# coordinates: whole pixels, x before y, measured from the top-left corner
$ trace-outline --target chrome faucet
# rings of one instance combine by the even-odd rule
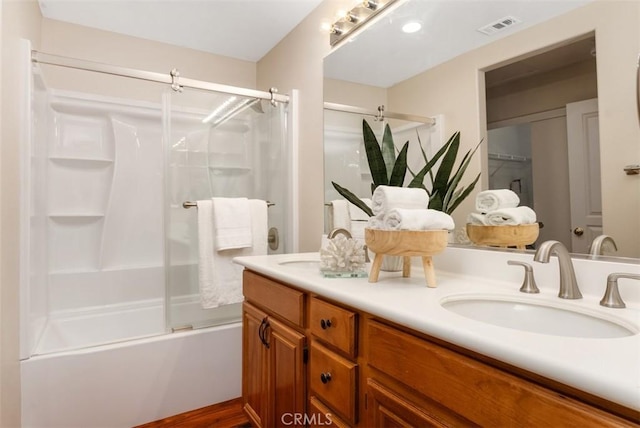
[[[617,251],[617,247],[615,242],[611,236],[607,235],[598,235],[592,242],[589,250],[589,254],[593,256],[603,255],[603,248],[606,243],[610,243],[614,250]]]
[[[612,308],[625,308],[626,306],[620,295],[618,287],[618,279],[622,278],[640,280],[640,274],[626,273],[610,273],[607,278],[607,285],[605,293],[600,302],[600,305]]]
[[[537,250],[534,256],[534,261],[544,263],[548,263],[552,254],[556,254],[558,258],[560,279],[559,292],[558,297],[566,299],[581,299],[582,295],[578,287],[572,262],[570,255],[566,247],[559,241],[552,240],[543,242]]]

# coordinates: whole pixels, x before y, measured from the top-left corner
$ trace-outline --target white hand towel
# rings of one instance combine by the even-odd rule
[[[443,230],[441,229],[453,230],[455,227],[454,221],[451,216],[441,211],[430,209],[407,209],[398,208],[390,210],[385,216],[384,219],[385,228],[392,230]]]
[[[467,223],[474,225],[487,225],[486,220],[486,214],[472,212],[472,213],[469,214],[467,219]]]
[[[367,223],[366,227],[372,229],[384,229],[384,219],[382,215],[380,215],[376,216],[370,217]]]
[[[229,249],[250,247],[252,245],[251,222],[248,198],[212,198],[213,204],[214,234],[215,249],[219,251]]]
[[[344,199],[331,201],[329,212],[330,215],[329,228],[332,229],[342,228],[346,230],[351,231],[351,220],[349,212],[349,205],[351,205],[348,201]]]
[[[508,208],[492,211],[486,214],[486,224],[495,226],[504,225],[509,225],[532,224],[536,222],[536,214],[531,208],[524,206],[519,206],[521,207]]]
[[[369,215],[365,213],[362,209],[351,203],[348,204],[350,220],[353,221],[366,221],[369,219]],[[371,199],[365,199],[360,199],[369,207],[371,207]]]
[[[374,215],[384,214],[394,208],[413,209],[426,209],[428,205],[429,197],[426,191],[420,188],[407,188],[391,186],[378,186],[374,192],[372,198],[372,210]]]
[[[267,204],[264,200],[248,200],[251,223],[251,231],[253,239],[251,247],[218,251],[213,251],[206,255],[201,254],[201,258],[206,257],[210,262],[209,268],[210,278],[200,278],[200,300],[203,308],[211,308],[241,302],[243,298],[242,289],[242,275],[243,267],[232,262],[235,257],[267,254],[268,238],[268,221]]]
[[[520,202],[518,195],[514,192],[508,189],[498,189],[494,190],[490,190],[479,192],[476,197],[476,212],[485,213],[499,209],[517,207]]]
[[[199,253],[198,266],[198,275],[200,293],[201,297],[209,293],[209,290],[214,290],[213,255],[214,255],[213,232],[213,200],[202,200],[196,202],[197,206],[198,240],[198,249]]]

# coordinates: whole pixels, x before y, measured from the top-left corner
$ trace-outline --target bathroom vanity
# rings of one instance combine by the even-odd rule
[[[602,308],[598,303],[605,288],[607,275],[613,271],[640,272],[640,266],[634,263],[581,260],[573,260],[584,299],[569,301],[557,298],[557,263],[533,263],[531,252],[505,252],[451,247],[433,258],[439,280],[437,289],[425,287],[423,277],[402,278],[401,273],[383,272],[375,285],[365,278],[335,279],[323,278],[318,269],[318,253],[246,257],[235,259],[244,266],[243,395],[245,410],[255,426],[417,426],[637,426],[640,421],[640,292],[637,283],[621,283],[621,294],[628,307],[624,309]],[[523,271],[507,264],[508,259],[532,264],[541,293],[529,296],[519,292]],[[533,324],[519,323],[532,314]],[[564,318],[566,311],[578,318]]]

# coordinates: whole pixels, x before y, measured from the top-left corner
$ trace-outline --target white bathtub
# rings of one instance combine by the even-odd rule
[[[22,406],[22,427],[101,428],[130,427],[241,396],[241,322],[209,328],[168,334],[113,344],[31,357],[21,362]]]

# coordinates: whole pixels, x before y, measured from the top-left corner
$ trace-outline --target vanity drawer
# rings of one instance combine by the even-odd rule
[[[483,426],[516,426],[521,427],[550,426],[629,426],[628,422],[556,392],[456,352],[374,321],[370,321],[367,328],[368,350],[368,364],[392,379],[408,386],[475,424]]]
[[[246,300],[264,308],[269,312],[300,327],[304,327],[304,294],[301,292],[259,275],[245,269],[243,273],[243,293]]]
[[[325,403],[333,410],[350,423],[355,423],[356,419],[357,375],[357,364],[352,362],[329,350],[316,342],[312,342],[310,354],[310,386],[312,393]]]
[[[343,421],[333,412],[314,396],[310,397],[307,415],[309,423],[309,428],[324,427],[349,428],[349,425]]]
[[[357,315],[353,312],[339,307],[314,297],[312,297],[310,303],[310,325],[311,333],[318,338],[344,352],[351,357],[355,358],[356,354],[356,325]]]

